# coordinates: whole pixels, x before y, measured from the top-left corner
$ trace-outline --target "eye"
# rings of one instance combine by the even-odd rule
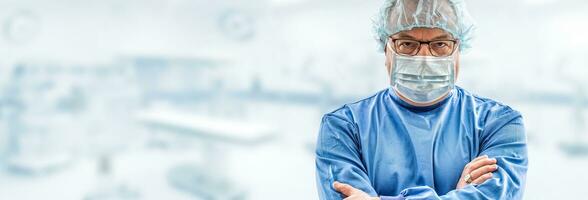
[[[399,45],[400,47],[405,48],[415,48],[417,45],[417,43],[412,41],[401,41]]]
[[[432,46],[435,48],[443,48],[448,46],[448,44],[444,42],[436,42],[432,43]]]
[[[405,47],[407,47],[411,45],[412,44],[408,42],[407,42],[400,43],[400,46]]]

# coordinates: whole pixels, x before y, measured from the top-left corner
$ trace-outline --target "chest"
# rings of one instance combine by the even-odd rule
[[[360,128],[362,156],[369,177],[375,189],[383,193],[397,194],[402,189],[415,186],[429,186],[441,193],[452,190],[455,186],[465,165],[479,153],[478,129],[474,121],[466,116],[455,115],[437,116],[425,116],[417,116],[390,118],[381,121],[377,124]]]

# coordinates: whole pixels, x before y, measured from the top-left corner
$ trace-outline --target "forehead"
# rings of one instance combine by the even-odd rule
[[[395,34],[390,37],[395,38],[400,38],[411,39],[421,40],[442,39],[454,39],[452,35],[448,32],[442,29],[438,28],[413,28],[413,29],[400,32]]]

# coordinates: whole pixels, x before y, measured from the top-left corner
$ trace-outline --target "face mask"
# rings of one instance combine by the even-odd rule
[[[393,70],[391,73],[391,86],[400,94],[411,101],[424,104],[433,102],[443,97],[453,89],[455,81],[455,61],[453,56],[447,57],[419,56],[405,56],[394,54],[394,63]]]

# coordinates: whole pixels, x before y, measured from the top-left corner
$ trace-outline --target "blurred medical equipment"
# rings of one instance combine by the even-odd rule
[[[275,132],[274,128],[264,125],[241,121],[231,120],[200,116],[187,112],[164,106],[155,106],[137,114],[137,119],[148,127],[152,133],[162,132],[174,135],[182,140],[186,140],[195,139],[204,141],[200,147],[204,160],[200,162],[190,163],[183,163],[171,169],[168,174],[168,182],[180,190],[188,192],[205,199],[215,200],[216,199],[247,199],[246,190],[235,184],[230,178],[226,176],[223,169],[230,164],[225,161],[229,159],[226,150],[223,146],[240,145],[257,145],[270,140]]]
[[[177,189],[197,196],[207,200],[242,200],[247,199],[247,191],[234,184],[230,179],[230,178],[220,174],[212,175],[210,171],[209,167],[202,167],[207,165],[206,164],[202,165],[191,164],[187,163],[188,164],[180,164],[169,170],[168,177],[168,182]]]
[[[98,179],[96,187],[94,190],[89,192],[82,200],[131,200],[140,199],[140,193],[134,189],[129,188],[126,184],[121,184],[116,182],[112,176],[111,172],[112,168],[111,164],[111,160],[108,156],[104,156],[98,159]]]
[[[578,95],[573,105],[572,110],[572,116],[575,131],[573,139],[569,141],[565,141],[560,143],[560,147],[567,155],[579,157],[577,156],[588,157],[588,130],[585,125],[586,121],[585,114],[586,110],[588,107],[588,97],[583,83],[577,83],[575,93]]]
[[[70,118],[70,114],[53,115],[53,110],[60,106],[66,106],[67,102],[60,101],[63,97],[68,95],[66,91],[73,86],[66,84],[57,84],[52,76],[47,76],[44,71],[40,70],[40,66],[33,64],[22,64],[14,67],[7,85],[3,87],[0,96],[1,101],[0,108],[1,114],[0,119],[4,126],[2,132],[6,133],[4,144],[0,146],[4,146],[0,152],[0,165],[3,169],[15,174],[29,176],[35,176],[46,175],[65,168],[73,161],[73,155],[59,145],[58,138],[66,137],[67,133],[59,131],[54,128]],[[43,104],[37,103],[39,97],[45,99]]]

